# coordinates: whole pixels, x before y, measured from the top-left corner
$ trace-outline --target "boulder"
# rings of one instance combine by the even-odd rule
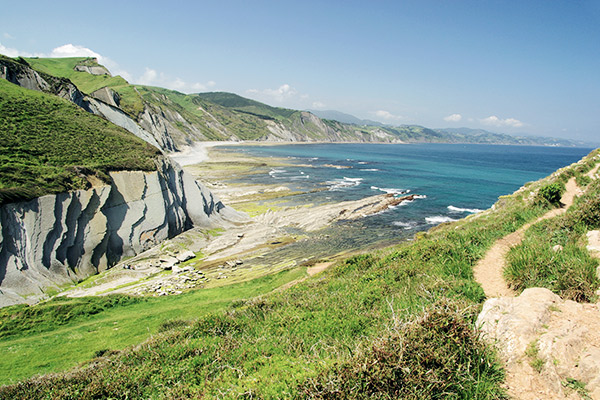
[[[193,252],[188,250],[189,251],[180,252],[182,253],[177,254],[176,258],[181,262],[183,262],[187,261],[196,257],[196,256]]]

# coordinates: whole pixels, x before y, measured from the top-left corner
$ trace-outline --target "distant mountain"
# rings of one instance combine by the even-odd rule
[[[358,125],[363,126],[367,125],[376,126],[384,126],[385,124],[376,121],[361,119],[349,114],[334,110],[307,110],[322,119],[327,119],[337,121],[343,123]]]
[[[470,143],[505,144],[530,145],[559,146],[571,147],[582,146],[587,146],[594,147],[593,144],[584,142],[567,139],[547,137],[543,137],[528,135],[512,135],[496,133],[481,129],[474,129],[464,127],[460,128],[449,128],[437,129],[436,131],[453,136],[456,140]]]
[[[458,129],[431,129],[417,125],[390,126],[375,121],[363,120],[339,111],[302,111],[272,106],[231,93],[219,92],[187,94],[163,88],[131,84],[119,76],[114,76],[94,58],[79,58],[35,58],[21,59],[23,63],[39,72],[72,82],[79,91],[94,99],[98,113],[110,121],[126,129],[166,152],[179,151],[199,141],[232,141],[307,142],[368,142],[391,143],[475,143],[554,145],[574,146],[573,142],[559,139],[519,138],[480,130]]]

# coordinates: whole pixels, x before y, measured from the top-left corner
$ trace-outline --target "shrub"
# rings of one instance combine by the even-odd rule
[[[561,183],[556,182],[554,183],[548,184],[540,188],[538,194],[538,198],[551,204],[556,205],[560,203],[561,197],[565,190],[565,186]]]
[[[362,351],[350,360],[322,372],[317,377],[309,378],[300,385],[300,391],[306,398],[325,399],[390,399],[483,398],[496,399],[505,397],[497,385],[503,378],[502,368],[493,360],[493,352],[480,340],[472,322],[476,310],[465,308],[447,301],[443,301],[429,307],[420,318],[375,343],[372,347]]]

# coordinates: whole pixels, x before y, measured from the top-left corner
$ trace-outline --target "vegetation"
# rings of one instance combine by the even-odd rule
[[[95,175],[101,179],[108,180],[107,172],[117,170],[140,170],[149,171],[155,169],[154,159],[160,154],[159,150],[139,139],[130,133],[98,117],[92,115],[63,99],[47,94],[22,88],[4,80],[0,81],[0,203],[32,199],[44,195],[86,188],[90,185],[85,176]]]
[[[592,258],[586,248],[587,241],[586,234],[589,230],[600,228],[600,181],[594,181],[588,185],[584,194],[576,199],[574,203],[566,213],[557,217],[537,223],[528,230],[522,243],[511,249],[507,257],[506,279],[512,287],[519,291],[529,287],[546,287],[564,298],[580,301],[592,301],[596,299],[595,292],[600,285],[596,272],[598,261]],[[558,177],[560,181],[584,172],[570,169],[565,171]],[[543,186],[540,190],[552,185]]]
[[[0,389],[0,397],[38,398],[51,391],[57,398],[77,395],[81,398],[112,397],[116,398],[239,397],[271,398],[313,396],[327,397],[326,391],[347,390],[353,382],[365,391],[357,391],[355,397],[384,397],[391,392],[410,397],[410,388],[401,389],[391,384],[387,377],[402,375],[407,386],[420,382],[432,399],[451,396],[465,398],[503,398],[499,384],[502,375],[489,350],[477,342],[473,318],[484,295],[472,275],[472,267],[494,241],[544,212],[545,207],[525,205],[523,194],[519,193],[499,201],[497,210],[438,228],[417,237],[415,241],[382,252],[353,257],[315,277],[290,288],[246,301],[238,301],[224,311],[212,313],[187,326],[178,322],[138,347],[95,359],[92,366],[64,375],[46,376]],[[423,351],[424,357],[414,351],[391,355],[376,371],[365,373],[353,364],[357,361],[366,366],[407,343],[412,343],[410,349]],[[330,388],[326,377],[342,372],[349,381]],[[452,379],[448,385],[438,381],[443,378]],[[102,344],[100,350],[111,347]]]
[[[126,347],[135,345],[161,332],[168,332],[191,323],[191,321],[209,313],[216,313],[237,302],[266,293],[288,282],[305,276],[305,268],[296,268],[242,283],[188,292],[177,296],[143,298],[113,295],[87,298],[59,298],[33,306],[20,305],[0,309],[0,384],[6,384],[42,373],[61,371],[93,358],[98,352],[113,356]],[[1,394],[0,398],[20,398]]]
[[[76,70],[76,66],[101,67],[95,59],[91,58],[71,57],[73,58],[26,58],[27,62],[36,70],[53,76],[67,78],[76,85],[78,89],[87,94],[91,94],[97,90],[106,87],[111,89],[118,93],[120,98],[120,107],[128,114],[135,118],[143,111],[143,103],[141,97],[134,87],[128,83],[125,79],[120,76],[111,76],[110,74],[94,75],[87,72]]]
[[[549,203],[554,205],[558,205],[563,194],[565,190],[565,185],[561,182],[554,182],[546,185],[540,188],[538,192],[538,197],[540,201],[545,201]]]

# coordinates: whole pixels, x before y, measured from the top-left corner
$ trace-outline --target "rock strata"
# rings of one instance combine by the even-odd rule
[[[112,183],[90,189],[45,196],[29,201],[3,205],[0,209],[0,306],[24,302],[34,302],[43,297],[46,290],[70,284],[113,266],[122,258],[135,255],[194,226],[211,228],[227,226],[245,220],[245,216],[224,205],[207,190],[167,158],[161,158],[157,163],[157,170],[153,172],[129,171],[111,173]]]

